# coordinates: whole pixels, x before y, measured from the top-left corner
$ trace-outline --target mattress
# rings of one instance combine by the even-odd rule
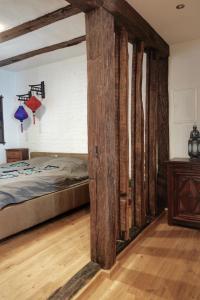
[[[88,178],[87,161],[72,157],[61,157],[57,158],[47,157],[41,157],[15,163],[0,165],[0,210],[10,205],[21,203],[32,199],[38,197],[61,190],[75,183],[79,182]]]

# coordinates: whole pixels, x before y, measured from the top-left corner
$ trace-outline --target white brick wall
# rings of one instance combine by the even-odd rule
[[[87,153],[87,73],[86,56],[82,56],[80,57],[76,57],[62,61],[23,71],[17,73],[16,80],[16,94],[22,94],[27,92],[28,84],[36,84],[41,81],[45,81],[46,91],[46,99],[42,101],[44,106],[38,111],[37,115],[40,120],[36,119],[36,125],[32,125],[32,116],[24,124],[25,130],[24,134],[20,134],[20,147],[27,147],[32,151],[67,152],[72,152]],[[16,100],[16,105],[18,104]]]

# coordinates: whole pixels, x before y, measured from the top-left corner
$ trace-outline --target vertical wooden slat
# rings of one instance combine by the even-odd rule
[[[135,107],[135,99],[136,95],[135,91],[136,85],[136,74],[137,70],[136,55],[136,46],[134,43],[133,47],[132,60],[132,65],[131,84],[131,191],[132,211],[132,227],[136,226],[136,212],[135,193],[135,120],[136,116]]]
[[[120,89],[119,102],[120,120],[119,118],[120,126],[120,182],[120,195],[127,197],[128,195],[128,188],[129,174],[128,170],[129,162],[129,150],[128,127],[128,89],[129,85],[128,72],[128,33],[123,27],[120,33]]]
[[[148,129],[146,132],[146,166],[147,172],[146,188],[148,191],[148,214],[151,216],[155,216],[157,213],[157,112],[158,90],[158,61],[155,51],[150,50],[147,55],[147,102],[146,100],[147,105],[147,109],[146,111],[147,115]]]
[[[120,37],[118,29],[116,27],[115,32],[115,94],[116,98],[115,99],[117,107],[116,122],[116,126],[117,130],[116,135],[116,146],[118,150],[118,156],[120,155],[119,144],[119,94],[120,70]],[[120,232],[121,232],[120,227],[121,227],[120,224],[120,179],[118,176],[118,183],[117,181],[118,189],[119,193],[118,194],[117,208],[115,209],[117,210],[116,217],[116,222],[117,226],[116,231],[117,237],[116,235],[117,240],[119,240],[121,235]],[[118,160],[117,165],[119,173],[120,175],[120,165]]]
[[[146,67],[146,94],[145,113],[145,157],[145,194],[146,210],[147,216],[150,216],[151,215],[150,211],[149,194],[149,134],[150,126],[149,108],[150,96],[149,98],[150,82],[150,57],[149,52],[147,52]]]
[[[159,85],[158,108],[157,120],[158,132],[158,209],[160,213],[167,205],[167,167],[165,162],[169,160],[169,106],[168,83],[168,58],[164,58],[159,60]]]
[[[119,159],[116,139],[117,135],[117,128],[116,124],[117,114],[117,110],[115,88],[115,46],[114,23],[113,16],[102,8],[98,8],[86,14],[87,51],[88,67],[88,125],[89,147],[89,169],[90,185],[91,207],[91,250],[92,260],[100,264],[103,268],[108,269],[114,264],[116,257],[116,230],[117,226],[116,221],[118,194],[118,168],[116,163]]]
[[[132,178],[134,178],[133,193],[135,206],[134,211],[134,225],[138,227],[144,227],[146,220],[146,214],[144,188],[144,115],[142,99],[142,70],[143,64],[144,46],[144,42],[139,42],[133,46],[133,56],[132,79],[132,101],[131,105],[132,113],[131,112],[133,125],[132,128],[132,158]]]
[[[120,49],[119,54],[119,111],[119,142],[120,164],[120,200],[121,232],[123,231],[125,233],[124,238],[127,239],[129,238],[129,230],[130,226],[129,221],[130,221],[129,214],[129,157],[129,140],[128,117],[128,104],[129,82],[128,57],[128,35],[127,31],[123,28],[121,28],[119,36],[119,45]]]

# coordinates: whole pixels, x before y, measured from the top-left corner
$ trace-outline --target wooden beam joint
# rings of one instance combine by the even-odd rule
[[[162,57],[169,57],[169,46],[142,16],[128,3],[124,0],[67,0],[68,2],[77,7],[84,12],[90,11],[96,8],[102,7],[110,13],[115,17],[115,22],[116,22],[125,27],[129,35],[129,39],[133,42],[137,40],[143,41],[145,49],[148,48],[152,48],[157,49]]]

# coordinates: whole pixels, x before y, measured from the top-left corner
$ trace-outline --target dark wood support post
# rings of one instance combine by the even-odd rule
[[[116,125],[117,129],[116,136],[116,146],[118,150],[118,157],[120,157],[119,142],[119,119],[120,115],[119,110],[119,102],[120,86],[119,88],[120,80],[120,38],[118,30],[116,28],[115,35],[115,102],[117,106]],[[120,205],[120,176],[119,174],[117,183],[118,187],[118,198],[116,212],[117,210],[116,217],[116,221],[117,227],[116,232],[117,230],[117,237],[116,235],[117,240],[120,240],[121,238],[121,234]],[[118,160],[117,165],[119,173],[120,175],[120,163]]]
[[[167,205],[167,168],[166,163],[169,159],[169,106],[168,83],[168,58],[161,58],[159,61],[159,87],[158,106],[157,115],[158,137],[158,186],[157,184],[158,192],[158,211],[161,212]]]
[[[156,216],[157,212],[157,113],[158,91],[158,71],[159,73],[158,64],[158,58],[155,51],[149,50],[147,54],[147,78],[146,82],[147,86],[146,101],[146,123],[147,125],[146,132],[145,155],[146,159],[145,163],[146,169],[146,184],[145,189],[146,187],[147,212],[149,216]]]
[[[128,34],[123,27],[120,33],[120,61],[119,59],[120,67],[120,77],[119,88],[120,86],[119,95],[119,126],[120,148],[120,194],[123,198],[123,196],[128,196],[128,186],[129,176],[128,172],[129,158],[129,148],[128,125],[128,88],[129,84],[128,79],[129,78],[128,73]]]
[[[124,239],[129,239],[129,230],[131,226],[130,221],[130,211],[131,209],[129,201],[129,140],[128,117],[128,102],[129,84],[129,80],[128,59],[129,61],[128,52],[128,34],[125,28],[121,28],[119,35],[119,146],[120,168],[120,220],[121,218],[120,227],[120,231],[124,234],[120,237]]]
[[[91,252],[92,260],[100,264],[102,268],[109,269],[115,262],[116,257],[117,213],[118,198],[119,192],[118,188],[119,178],[119,172],[118,161],[119,161],[117,137],[118,132],[117,123],[117,115],[118,106],[116,102],[115,81],[116,76],[115,69],[115,46],[114,17],[103,8],[101,7],[86,13],[86,36],[87,48],[88,70],[88,125],[89,147],[89,174],[90,180],[91,212]]]
[[[136,44],[134,44],[133,49],[132,86],[132,96],[131,111],[132,133],[132,140],[131,138],[132,146],[132,177],[134,180],[133,190],[132,194],[134,198],[134,215],[133,217],[134,221],[134,225],[140,228],[144,226],[146,222],[145,217],[146,219],[145,195],[144,190],[144,115],[142,99],[142,72],[144,49],[144,42],[139,42]]]

